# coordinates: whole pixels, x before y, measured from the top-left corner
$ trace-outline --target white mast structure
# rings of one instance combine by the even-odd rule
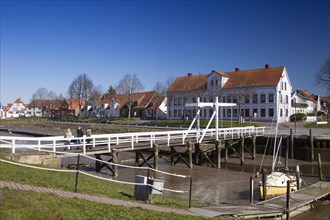
[[[198,108],[196,115],[193,120],[185,136],[186,136],[191,129],[197,119],[198,140],[199,138],[198,142],[201,143],[214,117],[215,119],[215,126],[216,136],[216,140],[218,140],[219,118],[219,107],[231,107],[236,106],[236,103],[219,103],[218,100],[218,96],[216,96],[214,102],[200,102],[200,98],[198,96],[197,98],[197,102],[195,103],[186,103],[185,106],[188,107],[194,107]],[[199,140],[200,126],[200,113],[201,109],[206,107],[210,107],[214,109],[213,113],[208,123],[206,128],[203,131],[202,136]]]

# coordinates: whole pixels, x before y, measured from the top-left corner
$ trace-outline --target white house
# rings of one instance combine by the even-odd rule
[[[292,101],[292,112],[293,114],[298,113],[311,114],[316,113],[317,109],[317,103],[313,96],[306,90],[296,90],[295,94],[295,98]]]
[[[25,105],[22,101],[21,98],[17,98],[14,103],[8,103],[7,108],[6,116],[7,118],[23,116],[25,115]]]
[[[190,73],[184,77],[177,77],[167,92],[168,104],[168,119],[180,119],[187,116],[191,118],[195,116],[197,110],[193,108],[185,107],[185,103],[189,103],[196,102],[197,97],[200,97],[200,101],[205,102],[213,102],[217,95],[220,102],[232,103],[236,103],[237,107],[221,107],[219,118],[230,120],[236,120],[240,119],[264,121],[277,120],[280,122],[289,121],[289,117],[291,112],[291,96],[292,88],[287,71],[285,67],[275,67],[271,68],[269,64],[265,64],[265,68],[249,70],[241,70],[237,68],[232,72],[221,72],[213,70],[210,74],[203,74],[194,76]],[[206,108],[201,111],[201,119],[209,119],[213,112],[212,108]]]

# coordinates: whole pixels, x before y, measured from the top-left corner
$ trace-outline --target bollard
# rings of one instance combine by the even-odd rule
[[[309,140],[310,144],[309,142],[310,146],[310,159],[312,163],[314,160],[314,140],[313,142],[314,137],[313,139],[312,129],[309,129]]]

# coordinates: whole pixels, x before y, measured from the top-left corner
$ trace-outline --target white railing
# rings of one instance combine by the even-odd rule
[[[65,138],[61,136],[43,137],[26,137],[4,136],[0,136],[0,148],[11,148],[13,154],[17,148],[23,148],[41,151],[42,150],[50,152],[62,152],[66,149],[81,147],[85,155],[88,147],[95,148],[101,146],[107,146],[106,151],[111,152],[113,148],[129,147],[134,150],[136,146],[141,145],[153,147],[155,143],[167,144],[168,147],[173,143],[180,143],[185,144],[186,140],[192,139],[198,142],[203,141],[199,137],[204,133],[204,138],[206,137],[215,139],[216,131],[215,129],[201,129],[200,131],[196,130],[184,130],[164,131],[144,132],[126,133],[104,134],[98,134],[87,137],[79,137]],[[255,135],[259,136],[264,134],[266,128],[262,127],[257,127],[250,126],[246,127],[224,128],[218,129],[218,138],[224,140]],[[77,144],[78,140],[80,140],[82,144]]]

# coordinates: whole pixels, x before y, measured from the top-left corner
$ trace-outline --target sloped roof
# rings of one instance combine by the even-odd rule
[[[220,75],[228,78],[227,82],[223,86],[224,89],[228,89],[244,87],[249,86],[249,87],[276,86],[278,83],[284,70],[283,65],[282,67],[264,68],[260,69],[248,70],[242,70],[231,72],[222,72],[214,70],[209,74],[196,75],[196,76],[189,75],[184,77],[177,77],[168,90],[168,92],[183,92],[200,90],[204,90],[207,86],[207,77],[214,72]]]
[[[68,104],[70,109],[75,109],[79,108],[79,99],[66,99],[67,104]],[[84,106],[85,105],[85,101],[84,99],[80,99],[81,106]]]
[[[203,75],[189,76],[181,77],[177,77],[168,90],[168,92],[180,92],[193,91],[203,89],[205,89],[207,84],[207,78],[208,74],[201,74]]]
[[[277,85],[279,81],[284,70],[284,67],[282,66],[283,67],[266,68],[250,70],[243,70],[231,72],[226,72],[226,73],[229,77],[228,81],[227,81],[223,87],[225,89],[239,88],[248,86],[251,87],[275,86]]]
[[[20,103],[24,104],[21,99],[22,98],[18,98],[13,102],[16,103]]]
[[[148,104],[153,100],[151,99],[155,96],[156,92],[154,91],[150,91],[152,92],[147,92],[139,93],[136,95],[140,96],[139,101],[140,101],[137,106],[134,107],[134,109],[142,109],[146,108]]]

